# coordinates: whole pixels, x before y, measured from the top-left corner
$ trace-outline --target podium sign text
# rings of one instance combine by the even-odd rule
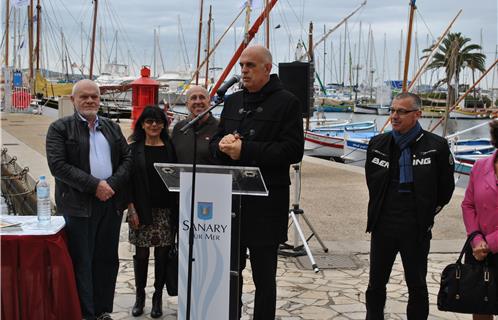
[[[230,261],[232,176],[228,174],[196,173],[195,208],[193,225],[194,233],[193,261],[192,266],[192,289],[190,319],[195,320],[223,320],[229,318]],[[191,208],[192,176],[191,172],[180,172],[180,205],[179,228],[179,264],[178,319],[185,319],[186,313],[188,266],[188,251]]]

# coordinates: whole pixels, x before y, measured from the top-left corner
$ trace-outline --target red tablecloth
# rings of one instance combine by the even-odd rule
[[[19,319],[28,320],[39,320],[82,319],[73,268],[64,237],[65,232],[61,231],[54,235],[44,236],[1,236],[1,320],[15,320]]]

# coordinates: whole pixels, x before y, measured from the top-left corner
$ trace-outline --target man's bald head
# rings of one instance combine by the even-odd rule
[[[250,92],[256,92],[262,89],[269,80],[272,66],[272,56],[270,52],[266,47],[259,45],[248,47],[242,52],[239,63],[241,69],[243,86]]]
[[[209,108],[210,97],[208,91],[204,87],[197,85],[192,85],[188,90],[186,94],[187,102],[186,100],[187,107],[189,111],[193,117],[197,116]],[[206,119],[208,116],[206,113]]]
[[[202,86],[198,85],[191,85],[187,91],[186,94],[187,101],[192,94],[192,93],[201,92],[207,97],[209,96],[209,94],[207,90]]]
[[[242,54],[247,53],[252,53],[256,55],[261,59],[263,63],[268,64],[272,64],[272,55],[270,51],[264,46],[260,45],[256,45],[248,47],[247,48],[243,50]]]

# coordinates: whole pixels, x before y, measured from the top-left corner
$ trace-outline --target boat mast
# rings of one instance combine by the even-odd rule
[[[370,39],[371,37],[370,44],[370,59],[369,63],[370,81],[370,99],[373,99],[373,81],[375,69],[374,70],[373,64],[374,50],[375,48],[374,43],[373,32],[370,25]]]
[[[239,58],[242,52],[247,46],[248,43],[253,39],[264,19],[264,12],[262,12],[258,18],[257,18],[252,26],[247,33],[247,36],[237,49],[215,85],[210,92],[210,97],[214,96],[214,95],[225,79],[233,67],[236,62]],[[277,2],[279,0],[272,0],[268,5],[268,12],[270,12]]]
[[[462,13],[462,9],[460,9],[457,14],[453,19],[448,26],[444,31],[438,38],[438,41],[432,46],[432,50],[429,55],[427,55],[424,62],[420,68],[418,70],[408,86],[407,92],[408,91],[410,91],[413,87],[415,83],[426,69],[426,67],[433,56],[439,47],[440,44],[444,39],[456,20],[460,15]]]
[[[205,62],[206,60],[205,75],[205,86],[206,90],[208,88],[209,74],[209,64],[210,44],[211,29],[212,17],[212,5],[210,5],[209,8],[208,24],[207,37],[206,51],[206,55]]]
[[[366,5],[367,0],[364,1],[364,2],[359,5],[356,9],[343,19],[335,26],[331,29],[321,38],[313,45],[313,49],[314,49],[322,42],[332,33],[337,29],[344,23],[346,23],[347,20],[357,12],[365,5]],[[302,60],[306,54],[304,54],[298,59],[300,62],[301,58]]]
[[[41,9],[40,0],[38,0],[37,3],[37,30],[36,49],[36,71],[38,74],[40,67],[40,56],[41,36]]]
[[[326,41],[324,41],[323,50],[323,81],[323,85],[326,86],[326,52]],[[324,35],[326,32],[326,27],[324,24]],[[327,93],[325,92],[324,92],[325,94]]]
[[[400,48],[398,54],[398,75],[396,80],[401,80],[401,72],[402,66],[401,68],[402,62],[402,56],[403,38],[403,31],[401,28],[400,37]]]
[[[414,13],[416,9],[415,2],[417,0],[411,0],[410,3],[410,10],[409,25],[407,39],[407,43],[405,55],[405,60],[404,71],[402,88],[402,92],[406,92],[407,90],[407,81],[409,65],[410,54],[411,44],[411,40],[413,25],[413,19]]]
[[[198,34],[197,53],[197,59],[196,68],[199,68],[200,62],[201,41],[202,35],[202,28],[203,8],[203,0],[200,0],[200,10],[199,23]],[[198,85],[199,81],[199,74],[197,71],[195,78],[195,84]]]
[[[410,91],[413,87],[415,83],[421,75],[425,70],[429,62],[439,47],[440,43],[442,42],[453,25],[462,12],[462,9],[460,9],[457,14],[450,23],[444,31],[438,38],[439,40],[432,46],[432,50],[429,55],[426,56],[424,62],[415,75],[412,79],[411,82],[408,87],[407,91],[411,92]],[[391,116],[389,116],[385,123],[380,131],[382,133],[387,126],[390,122],[391,120]]]
[[[356,70],[356,77],[355,92],[355,96],[354,103],[357,104],[358,102],[359,81],[360,59],[361,41],[362,25],[362,21],[360,21],[359,30],[359,31],[358,52]]]
[[[246,17],[245,15],[244,34],[244,43],[247,45],[249,42],[249,34],[248,34],[250,26],[250,22],[251,6],[251,1],[247,0],[246,0],[245,7]]]
[[[14,15],[13,20],[13,41],[12,64],[12,68],[14,69],[16,68],[17,60],[17,51],[18,45],[17,41],[18,37],[18,30],[17,25],[18,15],[18,11],[16,7],[14,7],[13,14]]]
[[[154,77],[157,77],[157,60],[156,55],[157,41],[157,37],[156,32],[157,32],[156,28],[154,28],[153,37],[154,37],[153,56],[153,69],[154,69],[153,73]]]
[[[29,50],[28,54],[29,62],[29,82],[31,86],[33,78],[34,73],[33,66],[33,39],[33,0],[30,0],[30,4],[28,7],[28,19],[29,23],[28,30],[29,34],[28,43]]]
[[[65,55],[64,48],[64,35],[62,27],[60,31],[61,33],[61,74],[64,74],[64,53]]]
[[[265,19],[266,17],[265,24],[266,30],[265,34],[266,46],[267,49],[270,49],[270,18],[268,8],[268,1],[270,0],[265,0]]]
[[[94,53],[95,49],[95,44],[96,28],[97,16],[98,4],[98,0],[93,0],[94,2],[94,10],[93,19],[92,34],[91,47],[90,58],[90,62],[89,79],[92,80],[93,76]]]
[[[309,26],[308,43],[308,52],[309,62],[310,72],[308,76],[309,78],[311,88],[314,88],[314,76],[313,78],[314,70],[314,59],[313,38],[313,22],[310,22]],[[309,116],[309,112],[307,112],[305,128],[306,131],[308,131],[310,126]],[[311,94],[313,94],[313,89]]]
[[[103,37],[102,26],[99,26],[99,74],[102,74],[102,53],[103,41]]]
[[[346,67],[346,61],[347,39],[348,35],[347,22],[346,20],[344,24],[345,28],[344,44],[343,57],[343,68],[342,79],[343,89],[345,85]],[[360,24],[361,26],[361,22],[360,20]]]
[[[223,33],[217,40],[212,49],[209,53],[207,57],[208,58],[213,54],[223,39],[230,30],[231,30],[235,23],[244,11],[244,7],[233,20]],[[190,82],[192,82],[195,77],[195,75],[199,73],[200,69],[203,67],[206,62],[206,60],[205,59],[193,73],[191,77]],[[181,95],[182,94],[186,91],[187,87],[188,86],[184,86],[180,95],[177,95],[177,97],[172,104],[172,105],[176,105]]]
[[[10,39],[9,30],[10,10],[10,1],[8,0],[6,0],[6,20],[5,39],[5,64],[7,67],[8,69],[9,63],[9,37]]]

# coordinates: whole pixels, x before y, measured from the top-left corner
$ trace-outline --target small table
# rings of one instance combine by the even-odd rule
[[[72,262],[67,247],[63,228],[65,224],[63,217],[53,216],[49,225],[45,226],[38,225],[37,216],[0,216],[1,222],[20,223],[19,226],[0,228],[1,250],[1,319],[31,319],[35,320],[54,319],[82,319]]]

